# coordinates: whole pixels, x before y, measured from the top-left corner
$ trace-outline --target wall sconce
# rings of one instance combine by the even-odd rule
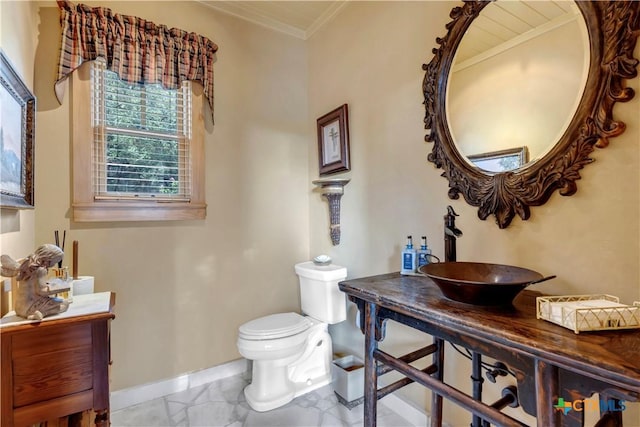
[[[344,192],[344,187],[351,179],[319,179],[311,182],[318,186],[322,193],[329,203],[330,221],[330,234],[333,246],[340,244],[340,200]]]

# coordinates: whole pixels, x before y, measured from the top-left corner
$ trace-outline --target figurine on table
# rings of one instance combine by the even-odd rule
[[[58,246],[51,244],[43,244],[34,253],[23,259],[16,261],[7,255],[2,255],[0,259],[1,265],[1,275],[7,277],[16,277],[18,283],[14,301],[14,308],[17,315],[30,320],[40,320],[48,316],[65,312],[68,308],[70,302],[50,296],[60,292],[51,290],[46,280],[49,268],[62,261],[64,253]]]

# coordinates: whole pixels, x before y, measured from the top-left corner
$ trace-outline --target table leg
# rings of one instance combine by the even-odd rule
[[[537,427],[552,427],[561,426],[562,420],[561,421],[562,412],[554,408],[554,402],[557,402],[559,389],[558,368],[543,361],[539,360],[535,360],[535,381],[537,412]]]
[[[364,427],[375,427],[377,423],[377,378],[376,363],[374,357],[374,353],[377,348],[376,333],[376,313],[377,315],[376,305],[372,303],[366,303],[365,308],[365,356],[364,367],[365,373],[364,396]]]
[[[94,425],[97,427],[107,427],[110,425],[109,414],[109,410],[105,409],[106,410],[96,410],[95,412],[95,416]]]
[[[621,408],[621,404],[620,400],[613,398],[604,392],[599,395],[600,407],[600,419],[594,427],[623,427],[622,411],[612,411],[612,409]]]
[[[438,368],[434,376],[439,381],[443,382],[444,356],[444,351],[445,341],[434,336],[434,343],[437,347],[436,351],[433,355],[433,364]],[[431,418],[431,427],[442,427],[442,420],[443,400],[442,396],[436,393],[432,389]]]

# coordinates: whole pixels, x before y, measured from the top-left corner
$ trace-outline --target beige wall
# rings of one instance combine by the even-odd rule
[[[560,294],[606,292],[617,295],[626,303],[640,299],[640,148],[640,97],[615,109],[616,115],[627,123],[627,131],[607,148],[593,153],[596,163],[582,170],[577,194],[568,198],[555,194],[545,206],[532,208],[531,220],[523,222],[517,217],[508,229],[500,230],[491,219],[479,221],[475,209],[461,200],[455,201],[447,198],[448,183],[426,158],[433,145],[424,142],[421,65],[431,60],[436,37],[445,35],[452,2],[353,2],[309,41],[309,123],[344,102],[349,103],[352,171],[343,175],[351,178],[342,200],[342,240],[340,246],[332,247],[328,235],[326,204],[318,195],[310,198],[310,256],[326,251],[337,263],[348,266],[350,278],[400,270],[400,250],[407,234],[427,235],[435,254],[443,255],[443,216],[449,203],[461,215],[456,222],[465,235],[458,241],[458,259],[511,264],[531,268],[545,274],[556,274],[558,278],[548,283],[535,286],[536,290]],[[390,324],[383,346],[397,354],[431,340],[423,335]],[[363,346],[360,331],[347,324],[332,328],[338,348],[362,353]],[[465,390],[470,390],[468,362],[453,356],[449,346],[445,376]],[[424,407],[429,395],[413,384],[401,392]],[[312,178],[317,178],[317,152],[315,139],[309,138],[309,168]],[[454,425],[469,425],[465,415],[449,406],[446,417]],[[631,83],[639,94],[640,78]],[[487,401],[498,393],[487,391]],[[536,424],[525,417],[528,424]]]
[[[70,92],[61,107],[54,99],[53,84],[59,46],[59,14],[54,2],[41,2],[39,11],[26,3],[9,6],[10,14],[3,13],[3,22],[15,19],[33,32],[34,43],[23,48],[11,42],[11,56],[21,52],[27,76],[35,71],[35,93],[38,98],[36,149],[36,199],[35,224],[23,220],[18,235],[3,232],[3,251],[16,257],[28,255],[36,246],[53,240],[53,229],[67,230],[67,250],[76,239],[80,247],[80,274],[96,276],[96,291],[112,290],[117,293],[116,318],[112,325],[113,391],[213,366],[238,358],[236,343],[237,326],[259,315],[299,309],[297,281],[292,265],[308,259],[308,185],[306,129],[307,111],[305,42],[215,12],[194,2],[108,2],[111,9],[205,35],[220,45],[215,68],[215,126],[208,122],[206,137],[206,191],[209,213],[205,221],[83,224],[70,221]]]

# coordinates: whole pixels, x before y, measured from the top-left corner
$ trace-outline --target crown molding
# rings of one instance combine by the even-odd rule
[[[205,6],[221,12],[255,24],[270,29],[304,40],[306,40],[317,31],[333,19],[346,5],[349,0],[336,1],[326,10],[306,29],[291,25],[277,19],[267,16],[254,8],[241,1],[217,0],[195,0]]]
[[[317,19],[313,23],[305,32],[305,40],[309,38],[316,32],[329,22],[342,11],[342,9],[352,0],[344,0],[335,2]]]

